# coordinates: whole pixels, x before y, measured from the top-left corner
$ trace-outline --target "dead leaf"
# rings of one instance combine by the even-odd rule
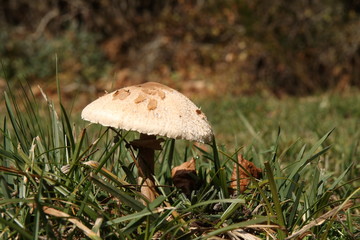
[[[147,199],[149,203],[153,202],[156,198],[156,193],[154,181],[149,179],[149,178],[144,179],[141,177],[139,177],[138,180],[138,184],[141,185],[141,192],[146,199]],[[142,200],[142,202],[144,205],[148,205],[149,204],[145,202],[147,201]]]
[[[101,239],[98,235],[98,234],[94,232],[90,229],[78,219],[66,213],[50,207],[44,206],[42,208],[45,214],[46,213],[48,215],[53,215],[51,216],[63,218],[77,226],[77,227],[83,231],[85,235],[89,237],[91,239]]]
[[[176,187],[181,189],[186,195],[189,195],[192,191],[192,190],[196,189],[197,182],[196,175],[196,168],[195,159],[192,158],[190,161],[185,162],[182,164],[172,169],[172,176],[173,182]]]
[[[321,225],[326,221],[337,216],[338,215],[340,211],[345,211],[349,208],[353,206],[354,203],[351,201],[344,203],[336,207],[324,214],[302,227],[302,228],[286,238],[284,239],[287,240],[293,239],[300,236],[303,237],[309,235],[313,233],[309,230],[315,226],[317,226]]]
[[[235,229],[237,230],[229,231],[227,234],[235,239],[253,240],[261,240],[261,238],[258,238],[258,237],[254,235],[249,233],[242,229]],[[237,238],[238,237],[240,238]]]
[[[234,164],[234,166],[231,178],[230,190],[234,193],[236,193],[237,189],[240,189],[240,193],[243,193],[247,188],[247,187],[251,181],[251,179],[248,174],[249,173],[252,177],[256,178],[260,178],[262,174],[262,170],[261,169],[256,167],[253,163],[247,160],[240,154],[238,156],[238,162]]]

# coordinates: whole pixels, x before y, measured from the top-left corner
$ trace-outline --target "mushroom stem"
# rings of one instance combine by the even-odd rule
[[[138,157],[139,177],[139,184],[142,184],[141,189],[141,193],[151,202],[156,199],[155,198],[155,185],[153,176],[154,174],[154,155],[155,157],[154,149],[146,147],[139,147]],[[140,140],[156,140],[156,136],[152,135],[142,134],[140,134]]]

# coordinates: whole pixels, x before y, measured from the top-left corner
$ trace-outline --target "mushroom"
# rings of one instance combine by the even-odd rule
[[[155,200],[155,185],[153,177],[154,173],[154,150],[161,150],[160,141],[156,136],[163,136],[175,139],[182,139],[206,143],[210,142],[213,135],[212,130],[203,112],[191,101],[186,96],[171,88],[156,82],[147,82],[143,84],[133,86],[125,87],[102,96],[85,107],[82,112],[81,117],[85,120],[105,126],[117,128],[132,131],[136,131],[140,133],[140,138],[130,143],[138,149],[137,164],[139,175],[139,182],[143,183],[141,189],[141,193],[151,201]]]

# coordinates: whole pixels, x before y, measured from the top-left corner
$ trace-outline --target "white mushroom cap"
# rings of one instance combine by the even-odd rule
[[[153,82],[147,82],[148,83],[123,88],[107,94],[99,98],[88,105],[83,109],[81,116],[84,120],[126,130],[131,130],[150,135],[158,135],[176,139],[183,139],[200,142],[210,142],[213,135],[211,127],[208,122],[206,117],[200,109],[184,95],[173,89],[161,84]]]

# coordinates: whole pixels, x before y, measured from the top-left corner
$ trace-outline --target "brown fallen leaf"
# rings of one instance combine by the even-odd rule
[[[186,195],[191,195],[189,194],[193,191],[192,190],[196,189],[197,181],[196,176],[195,159],[192,158],[190,161],[185,162],[182,164],[172,169],[172,176],[173,182],[176,187],[181,189]]]
[[[101,240],[100,236],[96,233],[87,227],[85,224],[75,217],[72,216],[66,213],[50,207],[45,206],[41,207],[45,214],[54,216],[55,217],[63,218],[77,226],[77,227],[83,231],[85,235],[89,237],[91,239]]]
[[[147,200],[147,201],[151,202],[155,200],[157,195],[156,192],[155,187],[156,189],[154,182],[147,178],[148,179],[142,179],[144,178],[140,177],[138,179],[138,184],[141,185],[141,192]],[[149,204],[146,201],[142,200],[142,203],[145,205]]]
[[[236,193],[237,189],[240,189],[240,193],[243,193],[247,188],[247,187],[251,181],[251,179],[248,174],[249,173],[252,177],[256,178],[260,178],[262,174],[262,170],[261,169],[256,167],[253,163],[247,160],[240,154],[238,156],[238,162],[234,164],[233,172],[232,173],[230,186],[230,190],[232,193]]]
[[[233,239],[237,239],[254,240],[260,240],[262,239],[254,235],[249,233],[242,229],[238,229],[227,232],[227,234]]]

